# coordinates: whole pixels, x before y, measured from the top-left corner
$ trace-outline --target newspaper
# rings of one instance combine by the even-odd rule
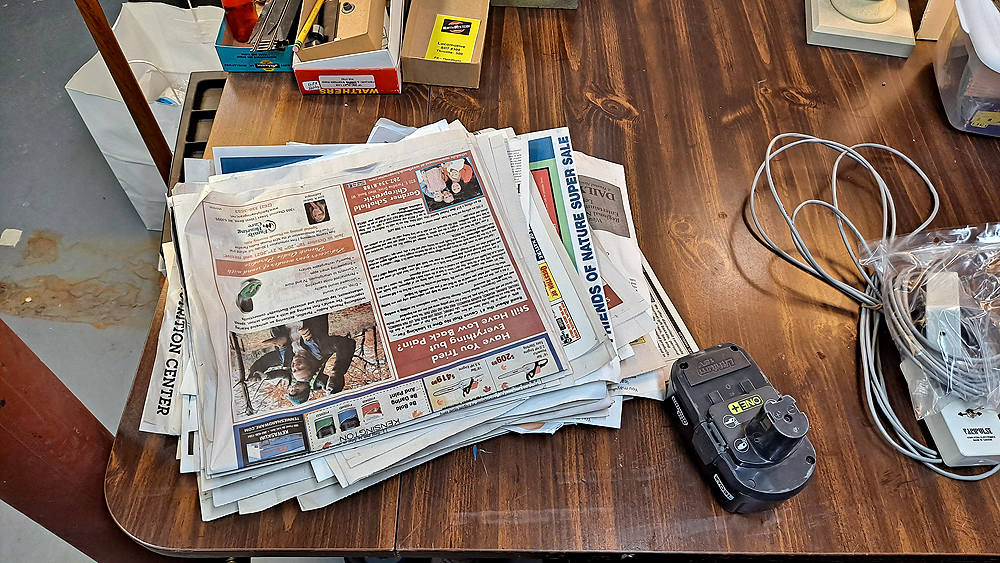
[[[471,137],[458,122],[411,128],[380,119],[366,145],[301,145],[218,148],[215,175],[204,184],[179,185],[170,203],[182,264],[186,322],[180,372],[181,413],[178,452],[182,472],[196,472],[203,520],[255,512],[296,497],[303,510],[321,507],[437,456],[506,432],[551,434],[569,423],[620,428],[623,402],[633,396],[656,397],[663,387],[673,352],[694,344],[665,294],[650,301],[651,271],[636,278],[637,247],[622,167],[572,151],[566,128],[517,137],[512,130],[483,130]],[[552,157],[546,163],[532,157],[531,142],[551,145]],[[600,273],[593,281],[574,259],[591,260]],[[582,239],[574,215],[582,209],[590,223]],[[548,203],[535,180],[549,179]],[[561,212],[575,229],[558,231]],[[595,302],[591,290],[597,284],[604,297]],[[485,321],[498,311],[509,316]]]
[[[179,276],[173,245],[167,244],[162,247],[163,263],[168,275],[166,303],[158,339],[158,344],[140,426],[140,431],[173,435],[180,434],[183,408],[180,389],[180,383],[183,370],[184,357],[183,350],[186,319],[184,304],[183,289]]]
[[[533,385],[569,366],[546,306],[525,275],[525,264],[513,250],[505,221],[496,211],[490,176],[481,174],[481,157],[464,133],[451,131],[411,143],[412,151],[379,147],[335,159],[279,169],[280,174],[218,176],[199,194],[182,229],[184,268],[202,274],[191,279],[205,309],[207,333],[200,339],[222,344],[212,347],[218,379],[214,438],[207,468],[212,474],[367,439],[414,420],[469,405],[523,385]],[[460,194],[438,197],[450,172],[461,185]]]
[[[616,388],[616,394],[660,400],[665,400],[666,388],[673,362],[700,349],[643,255],[642,260],[644,278],[651,290],[653,316],[656,322],[656,329],[639,341],[632,344],[636,355],[623,362],[622,369],[624,373],[639,373],[635,376],[624,378]]]
[[[235,147],[226,150],[224,158],[230,166],[230,172],[234,162],[249,169],[261,168],[269,163],[280,164],[287,155],[286,147],[249,147],[241,148]],[[584,343],[577,339],[573,346],[566,348],[575,371],[578,367],[587,371],[587,366],[606,362],[609,356],[605,350],[602,357],[599,353],[600,346],[596,346],[590,350],[579,346]],[[590,328],[582,326],[581,330],[585,328],[595,336],[600,327],[595,314],[581,302],[577,291],[571,291],[564,297],[571,302],[575,299],[575,309],[590,317],[591,324]],[[312,467],[316,469],[318,482],[332,477],[332,471],[325,465],[312,459]],[[507,162],[508,154],[504,144],[492,147],[495,153],[499,149],[499,157],[495,154],[496,162],[486,158],[486,163],[496,166],[499,161]],[[308,148],[305,153],[316,154],[329,150],[339,150],[339,146],[326,145]],[[206,487],[210,487],[222,479],[203,480]],[[555,263],[553,277],[560,278],[559,264]],[[497,177],[503,177],[503,166],[499,166],[499,170],[494,172]],[[233,487],[240,488],[238,483],[227,480]],[[566,278],[569,274],[563,269],[561,278]],[[553,247],[558,249],[565,258],[565,251],[560,247]],[[218,504],[224,497],[219,497],[215,500]],[[568,259],[563,258],[561,262],[568,263]],[[574,276],[568,276],[569,281],[573,281]],[[428,130],[429,126],[420,129],[420,131]],[[516,218],[510,217],[512,225]],[[536,252],[533,246],[529,252]],[[544,237],[542,242],[549,242]],[[322,471],[325,466],[328,471]],[[506,176],[510,176],[509,169]],[[604,336],[602,331],[599,336]]]
[[[528,142],[529,158],[529,169],[544,203],[544,207],[564,244],[579,274],[587,283],[587,291],[593,306],[613,343],[617,342],[613,333],[605,293],[595,252],[592,243],[592,235],[574,165],[573,151],[568,128],[564,127],[523,135]]]
[[[220,508],[238,499],[240,513],[266,508],[267,503],[279,502],[288,494],[304,494],[303,488],[311,489],[329,485],[335,466],[340,472],[340,483],[355,479],[343,471],[358,471],[351,462],[360,459],[355,448],[353,455],[342,456],[351,466],[346,468],[336,454],[322,460],[313,458],[309,463],[316,477],[307,484],[293,468],[274,468],[281,475],[268,473],[268,486],[274,486],[272,490],[261,493],[258,483],[245,484],[230,476],[199,480],[205,489],[212,488],[219,492],[212,499]],[[580,287],[571,287],[569,291],[554,302],[549,298],[555,314],[557,304],[565,309],[567,301],[585,323],[575,329],[590,333],[589,341],[578,336],[566,349],[574,369],[588,370],[588,366],[606,363],[613,353],[593,310],[580,299]],[[602,384],[599,397],[583,390],[565,389],[553,391],[530,402],[530,409],[517,408],[517,416],[573,416],[609,412],[608,405],[615,400]],[[539,241],[531,239],[529,251],[539,258],[539,247],[550,248],[549,255],[562,257],[548,266],[549,276],[539,286],[549,285],[557,278],[560,284],[576,282],[576,286],[583,286],[573,271],[563,248],[550,242],[551,237],[544,237]],[[243,151],[236,149],[226,151],[228,160],[241,162],[253,168],[261,161],[276,160],[275,156],[284,156],[284,151],[269,151],[267,147],[256,147]],[[414,448],[415,442],[411,431],[401,435],[390,442],[380,441],[378,445],[364,447],[370,452],[392,452],[396,458],[405,457],[406,450]],[[496,138],[493,146],[480,144],[493,151],[495,160],[485,159],[487,164],[497,168],[491,171],[503,184],[504,170],[498,163],[509,160],[505,144],[495,145]],[[446,433],[422,431],[420,440],[425,442],[445,439]],[[374,471],[360,465],[362,471],[376,472],[393,457],[379,454]],[[571,406],[562,406],[568,393],[576,399]],[[547,223],[539,221],[535,224],[544,229]],[[607,344],[606,348],[594,343],[601,340]],[[509,217],[512,224],[517,224],[517,217]],[[540,261],[539,268],[544,278],[543,265]],[[546,235],[553,230],[549,224]],[[316,148],[312,152],[319,152],[323,148]],[[477,137],[478,142],[487,137]]]
[[[649,290],[642,273],[642,260],[634,225],[623,166],[574,151],[577,173],[588,219],[596,240],[600,242],[609,259],[620,272],[626,276],[634,288],[649,305]]]
[[[494,134],[477,134],[477,140],[491,152],[497,176],[506,187],[502,192],[510,221],[521,234],[522,253],[538,266],[538,275],[533,277],[550,306],[554,320],[558,328],[559,339],[572,363],[574,373],[579,377],[597,370],[612,360],[615,352],[598,316],[585,297],[586,291],[584,284],[550,222],[543,220],[539,210],[543,209],[538,189],[529,175],[523,174],[520,183],[513,172],[520,164],[526,164],[526,159],[516,154],[509,146],[508,136],[499,131]]]

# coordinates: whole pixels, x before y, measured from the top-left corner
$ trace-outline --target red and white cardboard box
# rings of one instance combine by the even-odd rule
[[[403,1],[395,0],[390,3],[387,36],[387,47],[380,50],[309,61],[302,61],[293,54],[292,67],[301,92],[305,94],[380,94],[401,93],[402,79],[400,69],[400,51],[402,42],[403,22]]]

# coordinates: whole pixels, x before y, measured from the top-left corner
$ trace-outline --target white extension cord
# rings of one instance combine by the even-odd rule
[[[877,183],[882,204],[883,219],[880,243],[885,244],[896,238],[896,212],[892,196],[885,181],[868,160],[858,153],[858,149],[872,149],[886,151],[900,158],[919,175],[931,195],[933,206],[928,218],[909,235],[921,233],[936,216],[940,204],[938,192],[923,171],[907,156],[892,148],[881,144],[867,143],[850,146],[800,133],[787,133],[776,136],[769,143],[765,157],[754,178],[750,191],[749,210],[756,236],[767,248],[784,260],[835,288],[860,304],[859,325],[859,347],[865,379],[865,398],[874,421],[882,436],[898,451],[946,477],[969,481],[986,478],[1000,470],[1000,464],[983,473],[962,476],[937,466],[944,462],[940,453],[912,437],[903,426],[889,403],[878,350],[879,327],[883,314],[898,333],[915,335],[903,359],[915,362],[931,378],[945,377],[954,382],[954,377],[936,370],[947,369],[940,352],[919,337],[920,331],[915,327],[906,307],[894,302],[897,294],[890,292],[890,298],[883,302],[883,282],[877,272],[868,272],[854,251],[857,246],[871,250],[857,228],[839,208],[837,196],[837,174],[840,163],[846,157],[858,163],[870,173]],[[838,153],[831,175],[832,202],[811,199],[801,203],[789,214],[777,191],[771,172],[771,161],[783,152],[801,145],[821,145]],[[809,206],[818,206],[835,215],[843,243],[866,285],[863,291],[832,276],[818,264],[796,228],[795,223],[801,211]],[[755,198],[761,177],[765,177],[772,196],[788,228],[796,250],[804,261],[793,257],[775,244],[758,221]],[[982,377],[972,365],[965,377],[957,382],[966,396],[973,396],[982,389],[978,382]],[[795,139],[776,148],[784,139]],[[845,225],[855,241],[852,246]]]

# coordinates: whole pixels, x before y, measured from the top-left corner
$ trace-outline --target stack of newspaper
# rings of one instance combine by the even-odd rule
[[[214,149],[214,176],[205,162],[188,164],[187,183],[177,185],[169,202],[175,243],[164,247],[169,297],[141,430],[180,435],[178,450],[181,472],[197,472],[203,519],[260,511],[295,497],[303,510],[319,508],[440,455],[506,433],[551,433],[570,423],[620,428],[623,401],[634,396],[662,400],[671,361],[698,349],[638,249],[622,166],[574,152],[567,128],[517,135],[511,130],[468,133],[460,123],[440,122],[415,130],[380,119],[366,145],[223,147]]]

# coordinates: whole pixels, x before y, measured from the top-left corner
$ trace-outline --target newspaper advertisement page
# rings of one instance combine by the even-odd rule
[[[622,362],[622,372],[626,376],[616,388],[616,394],[649,398],[660,400],[665,398],[666,386],[673,363],[679,358],[695,352],[700,349],[647,262],[643,256],[642,261],[645,280],[651,289],[653,317],[656,323],[655,330],[632,344],[636,355]],[[640,375],[627,376],[636,373]]]
[[[561,128],[527,134],[530,172],[541,196],[547,213],[579,274],[586,281],[589,298],[602,323],[606,332],[616,346],[603,284],[591,238],[591,230],[584,207],[583,199],[575,169],[572,147],[568,128]]]
[[[208,287],[223,308],[229,348],[228,361],[219,371],[231,380],[233,428],[238,467],[359,441],[420,417],[472,403],[566,368],[514,260],[471,151],[465,151],[343,183],[322,182],[266,191],[247,201],[247,196],[208,191],[201,205],[201,216],[210,253],[213,285]]]
[[[532,277],[551,307],[559,338],[573,367],[574,374],[588,374],[609,362],[614,355],[610,341],[588,300],[584,301],[585,287],[556,234],[553,226],[536,211],[542,208],[537,189],[530,176],[522,171],[523,184],[519,184],[513,170],[519,166],[526,171],[527,141],[520,139],[524,147],[523,154],[514,156],[503,131],[489,133],[477,134],[476,140],[498,184],[500,195],[512,228],[521,230],[522,237],[516,241],[524,246],[522,254],[529,263],[533,257],[538,266],[538,276]],[[521,195],[536,199],[536,206],[523,207],[520,201]]]
[[[515,266],[509,243],[501,232],[493,205],[482,188],[481,175],[470,151],[426,162],[392,174],[344,186],[395,362],[406,369],[399,377],[421,374],[434,412],[530,380],[540,374],[561,372],[563,366],[547,366],[555,357],[536,304],[529,297],[523,275]],[[490,361],[466,361],[457,369],[449,366],[456,361],[482,357],[491,348]],[[386,202],[383,193],[402,193],[407,190],[395,206]]]
[[[150,384],[148,390],[139,429],[143,431],[171,435],[179,435],[181,431],[182,410],[180,384],[183,372],[184,354],[185,313],[183,291],[172,244],[163,244],[162,251],[167,274],[167,295]]]
[[[588,220],[596,238],[601,244],[612,262],[648,304],[649,290],[642,274],[642,260],[635,231],[625,179],[624,166],[574,151],[577,172]]]
[[[557,247],[558,241],[554,232],[554,227],[543,218],[540,197],[537,188],[530,180],[523,188],[534,202],[529,208],[529,235],[545,291],[545,296],[548,301],[558,329],[559,338],[571,359],[589,356],[579,364],[578,377],[586,375],[606,365],[615,356],[610,340],[600,325],[594,310],[581,300],[581,295],[585,295],[582,281],[575,274],[564,250]],[[596,348],[598,353],[591,353]]]

